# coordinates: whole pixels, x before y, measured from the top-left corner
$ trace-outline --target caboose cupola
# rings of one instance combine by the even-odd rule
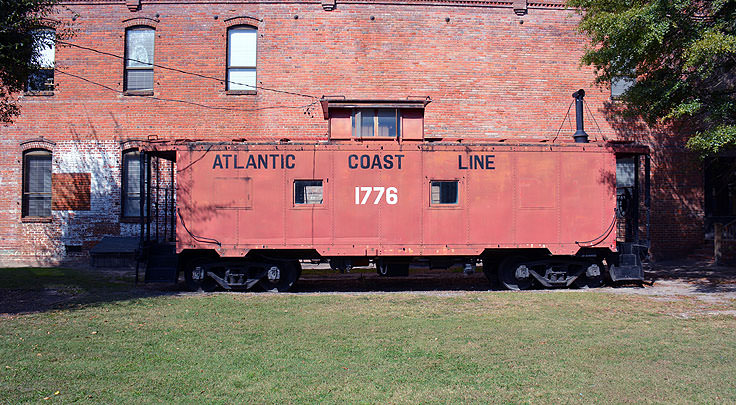
[[[422,98],[414,98],[381,100],[369,99],[347,99],[341,96],[322,97],[321,103],[325,119],[329,120],[329,140],[336,141],[370,142],[383,141],[395,142],[410,141],[422,141],[424,136],[423,127],[424,109],[431,101],[430,97]]]

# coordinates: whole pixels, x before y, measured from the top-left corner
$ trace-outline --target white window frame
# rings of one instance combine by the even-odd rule
[[[238,25],[227,28],[227,47],[226,86],[226,90],[232,92],[247,92],[251,93],[257,91],[257,58],[258,32],[257,28],[249,25]],[[248,34],[243,40],[248,40],[252,41],[247,48],[252,49],[252,56],[244,56],[240,55],[237,59],[249,59],[243,63],[236,64],[232,61],[233,57],[233,35],[239,33]],[[247,83],[243,83],[238,80],[231,80],[232,73],[237,71],[246,72],[252,72],[252,80]]]

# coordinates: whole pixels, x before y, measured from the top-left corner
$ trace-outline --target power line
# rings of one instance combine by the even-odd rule
[[[192,105],[204,108],[218,110],[242,112],[248,112],[272,109],[298,109],[307,108],[318,103],[318,101],[314,101],[305,105],[291,106],[284,105],[268,106],[246,109],[248,108],[237,108],[213,106],[179,99],[165,98],[153,96],[130,94],[103,84],[75,74],[69,73],[58,68],[53,69],[59,73],[76,78],[83,81],[117,93],[135,97],[141,97],[146,99],[150,99],[167,102],[173,102]]]
[[[56,42],[62,44],[108,56],[114,57],[126,61],[132,61],[180,73],[216,81],[223,84],[228,83],[240,85],[258,89],[297,96],[315,99],[319,99],[319,97],[307,94],[270,88],[263,86],[246,84],[233,81],[225,80],[215,77],[171,67],[139,60],[122,56],[112,53],[72,43],[57,39]]]

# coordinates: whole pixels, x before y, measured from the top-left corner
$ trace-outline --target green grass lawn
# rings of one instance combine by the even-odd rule
[[[685,312],[736,309],[736,302],[709,303],[688,297],[667,301],[641,296],[597,292],[561,291],[549,293],[464,292],[442,295],[414,293],[341,295],[189,294],[128,298],[117,295],[43,312],[0,316],[0,403],[44,402],[134,403],[191,402],[236,403],[328,402],[389,403],[522,402],[736,402],[736,317],[729,315],[705,315],[684,319],[676,315]],[[70,284],[83,284],[89,290],[109,288],[104,283],[84,281],[88,273],[75,273]],[[9,270],[0,270],[0,281],[14,278]],[[23,282],[17,281],[9,285],[21,289]],[[107,280],[117,288],[120,282]],[[0,294],[9,291],[0,285]]]

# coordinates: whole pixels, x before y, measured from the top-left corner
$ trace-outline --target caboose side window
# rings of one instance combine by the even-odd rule
[[[431,181],[430,194],[430,204],[457,204],[459,200],[458,197],[458,183],[457,179],[452,181]]]
[[[322,180],[294,180],[294,205],[311,204],[323,204],[323,184]]]
[[[382,108],[380,109],[357,109],[353,111],[352,118],[352,131],[353,137],[360,138],[370,138],[374,137],[387,138],[395,138],[399,136],[399,109]]]

